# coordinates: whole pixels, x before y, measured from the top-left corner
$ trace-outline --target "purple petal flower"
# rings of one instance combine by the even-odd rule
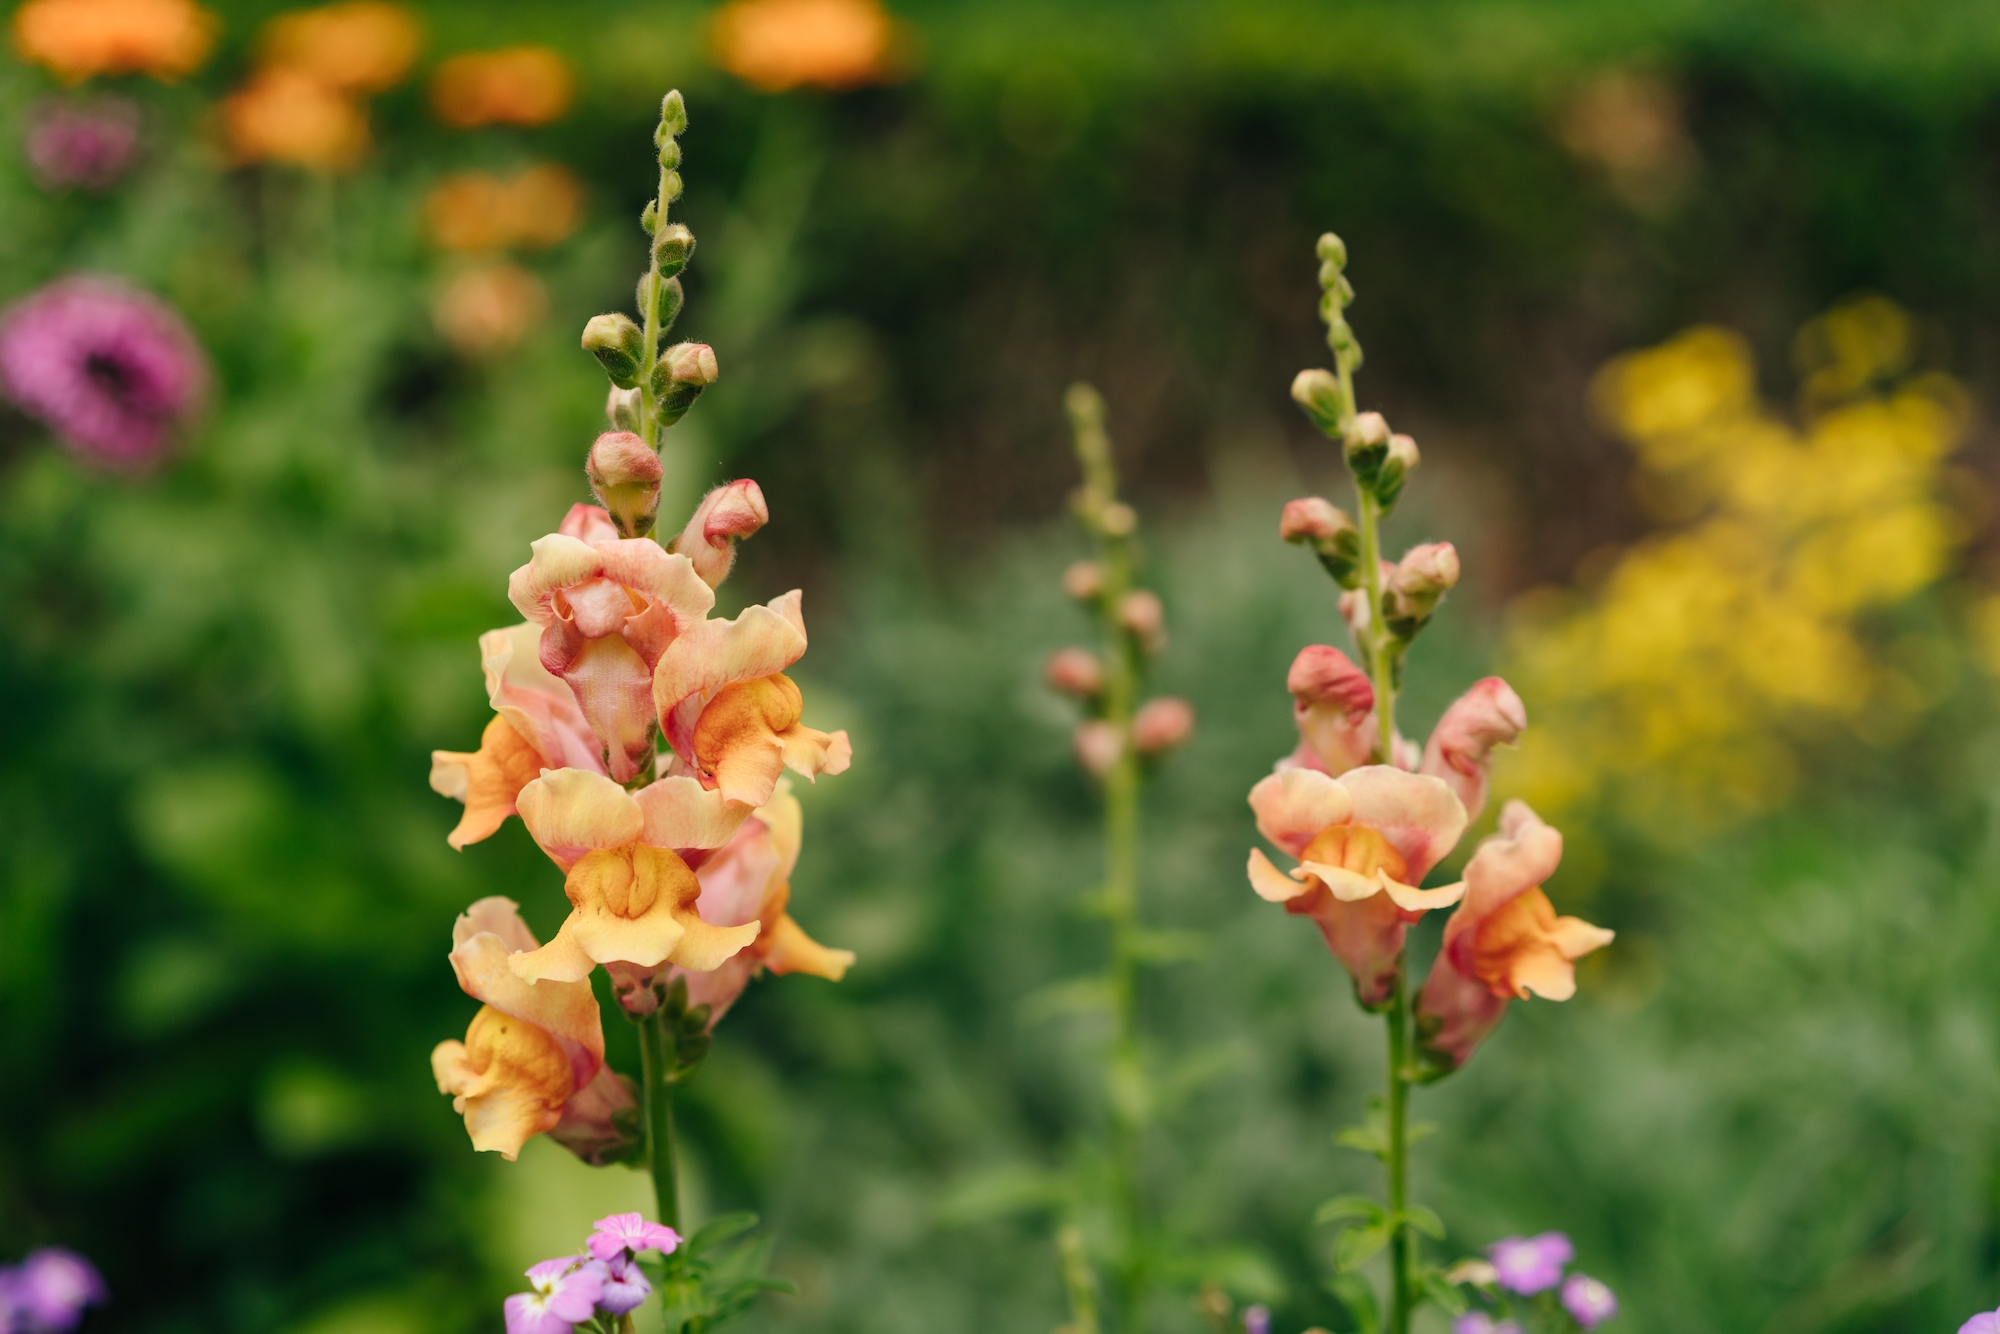
[[[509,1297],[503,1306],[508,1334],[569,1334],[571,1326],[592,1316],[606,1277],[605,1265],[583,1256],[567,1256],[541,1262],[526,1271],[534,1291]]]
[[[49,98],[37,103],[29,112],[26,145],[30,165],[42,186],[55,190],[79,187],[100,192],[114,184],[136,161],[140,145],[141,113],[138,104],[127,97],[106,96],[87,99]]]
[[[606,1269],[606,1277],[597,1300],[598,1307],[607,1314],[619,1316],[631,1311],[643,1304],[652,1291],[650,1283],[636,1261],[621,1253],[604,1262]]]
[[[1562,1304],[1579,1325],[1588,1331],[1618,1314],[1618,1302],[1612,1290],[1601,1281],[1582,1274],[1574,1274],[1564,1282],[1561,1293]]]
[[[1499,1286],[1522,1295],[1531,1295],[1553,1288],[1561,1281],[1564,1267],[1574,1258],[1574,1249],[1567,1236],[1559,1232],[1547,1232],[1530,1238],[1506,1238],[1488,1247],[1488,1254],[1493,1264]]]
[[[2000,1334],[2000,1311],[1976,1314],[1959,1329],[1958,1334]]]
[[[1456,1318],[1452,1326],[1453,1334],[1494,1334],[1496,1327],[1493,1317],[1486,1311],[1474,1309],[1468,1311]]]
[[[1244,1334],[1269,1334],[1271,1323],[1271,1314],[1268,1308],[1260,1303],[1246,1308],[1242,1314],[1242,1327]]]
[[[67,1249],[51,1247],[34,1251],[19,1265],[0,1271],[0,1330],[23,1331],[27,1334],[55,1334],[75,1328],[86,1306],[107,1302],[109,1294],[103,1280],[87,1259]]]
[[[596,1231],[587,1243],[591,1254],[601,1260],[607,1260],[624,1251],[636,1253],[655,1249],[663,1254],[672,1253],[680,1244],[681,1238],[671,1227],[645,1221],[641,1214],[635,1212],[608,1216],[595,1222]]]
[[[132,469],[155,462],[175,431],[199,407],[209,379],[205,358],[181,318],[162,302],[113,278],[77,276],[57,281],[0,313],[0,390],[28,412],[43,420],[79,451],[99,462]]]

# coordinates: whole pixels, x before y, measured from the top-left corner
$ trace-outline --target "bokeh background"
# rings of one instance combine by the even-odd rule
[[[1294,371],[1321,362],[1312,238],[1336,228],[1351,250],[1364,397],[1425,450],[1393,539],[1457,541],[1469,573],[1415,654],[1405,726],[1417,735],[1472,677],[1503,669],[1527,698],[1532,740],[1498,770],[1570,832],[1556,903],[1619,930],[1571,1005],[1523,1004],[1466,1072],[1422,1095],[1418,1184],[1464,1254],[1505,1233],[1560,1228],[1622,1297],[1631,1333],[1936,1332],[2000,1301],[2000,745],[1991,390],[2000,362],[2000,15],[1979,0],[1424,0],[1420,3],[926,3],[761,40],[752,19],[676,4],[426,3],[393,78],[283,96],[279,7],[220,1],[214,48],[184,77],[99,76],[77,90],[19,53],[0,64],[0,298],[78,271],[123,275],[181,310],[215,366],[209,406],[170,458],[137,475],[94,466],[22,412],[0,414],[0,1257],[59,1241],[98,1259],[116,1297],[87,1327],[164,1334],[383,1334],[492,1329],[523,1265],[571,1246],[593,1216],[646,1198],[642,1176],[583,1167],[540,1140],[514,1165],[472,1154],[426,1059],[473,1011],[444,964],[451,917],[479,894],[511,894],[545,935],[561,917],[560,884],[517,823],[461,855],[444,846],[458,809],[426,788],[429,750],[471,747],[486,716],[474,637],[509,621],[505,576],[578,498],[604,382],[575,339],[589,315],[628,303],[660,92],[688,95],[684,214],[700,238],[682,330],[716,347],[724,375],[672,437],[669,512],[725,476],[756,476],[774,514],[723,592],[738,605],[803,586],[815,643],[801,670],[818,725],[853,729],[855,769],[804,794],[808,836],[793,908],[815,937],[861,955],[846,982],[763,981],[728,1018],[683,1107],[694,1213],[758,1209],[799,1293],[762,1302],[753,1330],[1045,1331],[1064,1319],[1049,1202],[1096,1132],[1099,1025],[1051,991],[1100,958],[1094,805],[1039,664],[1087,629],[1056,580],[1084,545],[1061,517],[1074,474],[1059,398],[1075,378],[1099,385],[1173,635],[1154,684],[1194,701],[1202,726],[1148,797],[1145,914],[1200,945],[1150,976],[1143,1001],[1164,1095],[1146,1148],[1149,1196],[1189,1260],[1155,1300],[1152,1328],[1197,1331],[1200,1282],[1276,1307],[1279,1329],[1350,1329],[1312,1207],[1372,1181],[1373,1163],[1330,1142],[1377,1084],[1378,1041],[1314,933],[1247,892],[1248,787],[1292,741],[1284,668],[1304,642],[1342,642],[1331,585],[1274,531],[1282,500],[1339,486],[1338,463],[1285,398]],[[27,147],[51,100],[112,96],[140,107],[135,162],[102,189],[51,182]],[[634,1050],[609,1010],[614,1064]]]

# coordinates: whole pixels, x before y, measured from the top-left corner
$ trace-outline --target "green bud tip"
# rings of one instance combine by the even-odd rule
[[[696,241],[690,229],[684,224],[674,223],[662,228],[656,234],[652,249],[652,256],[660,274],[669,279],[682,271],[695,249]]]
[[[1324,262],[1344,269],[1348,259],[1345,243],[1336,234],[1329,232],[1320,237],[1316,245],[1316,256]]]
[[[669,92],[663,99],[661,112],[660,127],[669,136],[678,136],[686,131],[688,122],[684,98],[678,89]]]

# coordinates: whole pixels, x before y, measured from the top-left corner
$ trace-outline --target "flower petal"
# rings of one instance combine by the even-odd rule
[[[529,1022],[565,1044],[578,1088],[592,1080],[604,1061],[604,1041],[598,1004],[587,980],[565,981],[550,979],[537,983],[524,980],[511,966],[511,958],[536,951],[534,940],[510,900],[489,898],[480,901],[460,919],[454,932],[455,946],[449,958],[462,989],[469,995],[503,1014]],[[501,930],[468,930],[475,925],[496,926]]]
[[[802,594],[796,589],[763,606],[752,606],[732,620],[706,619],[690,627],[664,650],[655,668],[652,684],[654,703],[670,744],[685,758],[692,759],[691,736],[706,696],[731,683],[766,677],[783,671],[802,656],[808,644],[800,608]]]
[[[1528,725],[1524,705],[1515,691],[1498,676],[1481,679],[1448,708],[1430,737],[1421,762],[1421,772],[1445,780],[1459,797],[1470,819],[1476,819],[1485,804],[1491,752],[1496,746],[1513,744]]]
[[[643,814],[642,841],[655,846],[680,850],[711,849],[725,847],[754,809],[748,804],[730,799],[724,792],[707,790],[693,777],[678,776],[661,779],[639,790],[634,797]]]
[[[1253,848],[1249,855],[1247,873],[1252,888],[1261,898],[1273,903],[1286,903],[1311,891],[1315,886],[1301,883],[1279,871],[1260,849]]]
[[[515,626],[486,632],[479,639],[488,694],[492,706],[544,758],[545,767],[567,767],[603,771],[602,744],[595,738],[568,684],[548,671],[540,662],[541,627],[530,621]]]
[[[447,837],[448,844],[457,850],[492,835],[516,809],[516,799],[521,789],[538,776],[545,764],[544,758],[503,716],[495,715],[484,730],[479,751],[472,753],[433,751],[431,783],[434,790],[462,801],[466,806],[460,822]]]
[[[812,940],[787,913],[779,917],[776,925],[766,934],[770,937],[768,944],[761,936],[757,944],[767,947],[762,961],[775,974],[805,973],[832,981],[840,981],[857,956],[851,951],[825,947]]]
[[[511,1161],[530,1137],[553,1128],[560,1120],[562,1108],[574,1087],[569,1057],[554,1037],[524,1020],[510,1017],[491,1007],[483,1007],[470,1024],[465,1043],[444,1042],[433,1051],[433,1070],[441,1092],[454,1095],[454,1108],[462,1113],[476,1151],[495,1151]]]
[[[1509,1002],[1509,996],[1495,994],[1491,988],[1457,970],[1446,953],[1439,953],[1419,997],[1417,1016],[1419,1043],[1428,1063],[1444,1073],[1461,1067],[1477,1047],[1498,1027]]]
[[[1451,789],[1438,778],[1413,774],[1385,765],[1372,765],[1350,771],[1337,779],[1354,800],[1352,822],[1381,831],[1407,862],[1407,883],[1418,884],[1457,842],[1467,823],[1465,809]]]
[[[1353,800],[1348,790],[1326,774],[1315,770],[1295,768],[1275,773],[1259,781],[1248,795],[1260,832],[1275,845],[1297,858],[1320,831],[1330,826],[1347,823],[1353,812]]]
[[[525,824],[536,841],[566,872],[590,850],[622,846],[640,839],[646,820],[639,802],[615,781],[601,774],[575,769],[549,770],[523,789],[515,801]]]

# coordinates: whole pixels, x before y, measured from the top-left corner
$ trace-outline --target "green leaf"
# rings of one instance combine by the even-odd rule
[[[1105,978],[1091,977],[1054,984],[1035,991],[1021,1002],[1021,1013],[1025,1022],[1035,1023],[1063,1016],[1110,1010],[1112,999],[1110,984]]]
[[[1343,1272],[1327,1281],[1328,1290],[1344,1305],[1355,1324],[1355,1334],[1379,1334],[1381,1324],[1379,1310],[1372,1287],[1358,1275]]]
[[[720,1216],[703,1225],[685,1242],[685,1250],[691,1256],[698,1256],[717,1245],[749,1231],[757,1225],[758,1217],[754,1212],[745,1211]]]
[[[1364,1219],[1371,1225],[1382,1222],[1386,1212],[1381,1205],[1369,1198],[1357,1196],[1344,1196],[1331,1199],[1320,1205],[1314,1216],[1314,1225],[1320,1225],[1345,1219]]]
[[[1338,1132],[1334,1138],[1336,1144],[1365,1153],[1386,1161],[1388,1154],[1387,1138],[1372,1127],[1349,1127]]]
[[[1440,1127],[1435,1123],[1417,1123],[1409,1126],[1406,1132],[1406,1145],[1413,1145],[1438,1133]]]
[[[1413,1206],[1398,1215],[1399,1219],[1418,1231],[1437,1240],[1442,1240],[1445,1235],[1444,1225],[1436,1213],[1427,1207]]]
[[[1336,1240],[1333,1255],[1335,1267],[1344,1272],[1355,1269],[1382,1250],[1389,1242],[1390,1230],[1385,1221],[1360,1228],[1352,1228],[1342,1232]]]
[[[1454,1317],[1463,1314],[1467,1308],[1467,1303],[1463,1294],[1456,1286],[1446,1281],[1441,1272],[1435,1269],[1429,1269],[1424,1273],[1422,1281],[1422,1295]]]
[[[1161,964],[1190,961],[1202,957],[1208,949],[1207,938],[1196,932],[1140,930],[1134,933],[1130,947],[1133,956],[1138,962],[1148,964]]]

